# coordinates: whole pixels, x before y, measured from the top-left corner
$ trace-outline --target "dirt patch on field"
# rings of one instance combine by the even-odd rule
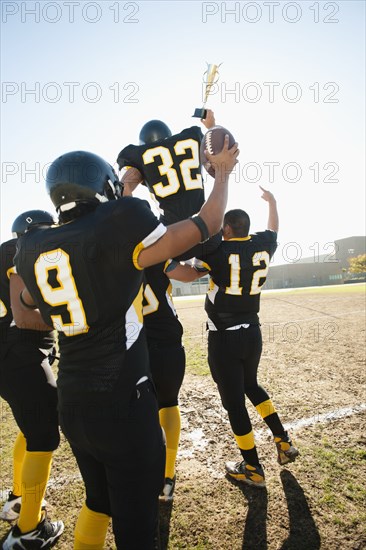
[[[362,288],[357,292],[267,294],[263,296],[261,317],[264,347],[260,370],[260,381],[270,394],[283,421],[287,424],[302,456],[289,467],[282,468],[277,464],[275,447],[270,434],[252,406],[248,404],[260,456],[266,475],[267,489],[257,489],[232,483],[224,475],[224,461],[240,459],[227,417],[207,367],[206,352],[205,317],[202,301],[179,301],[176,305],[185,330],[185,345],[187,353],[187,371],[180,397],[182,432],[177,467],[176,495],[172,505],[161,505],[161,536],[163,549],[233,550],[248,549],[288,550],[345,549],[360,550],[366,548],[366,487],[365,379],[364,356],[365,338],[364,295]],[[83,488],[74,459],[64,439],[55,455],[47,497],[50,502],[50,517],[63,519],[67,528],[56,548],[71,550],[75,521],[83,499]],[[11,487],[11,449],[16,430],[7,406],[2,404],[2,490]],[[110,530],[105,549],[114,549],[113,538]],[[0,537],[6,533],[8,526],[3,523],[0,527]]]

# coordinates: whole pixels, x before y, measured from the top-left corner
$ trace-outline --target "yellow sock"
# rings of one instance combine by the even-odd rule
[[[264,419],[268,416],[272,415],[272,414],[276,413],[276,411],[271,399],[267,399],[267,400],[257,405],[256,404],[256,408],[261,417]]]
[[[26,440],[22,432],[19,432],[14,444],[13,453],[13,486],[12,493],[17,496],[21,496],[21,476],[23,463],[26,450]]]
[[[160,409],[159,414],[160,424],[164,430],[166,438],[166,454],[165,477],[173,478],[175,474],[175,465],[179,442],[181,426],[179,406],[176,406]]]
[[[250,450],[254,448],[255,446],[254,436],[253,431],[251,431],[247,434],[243,435],[234,435],[236,441],[238,446],[241,450]]]
[[[108,515],[92,511],[84,503],[79,515],[74,532],[74,550],[103,550],[110,517]]]
[[[18,525],[19,529],[24,533],[35,529],[38,524],[41,520],[41,508],[50,472],[52,457],[52,452],[32,452],[26,451],[24,458],[22,472],[22,489],[21,491],[22,501]]]

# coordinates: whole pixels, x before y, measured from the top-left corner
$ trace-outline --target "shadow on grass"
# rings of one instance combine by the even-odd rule
[[[291,472],[287,470],[283,470],[280,475],[286,497],[289,516],[290,530],[288,537],[281,546],[279,550],[318,550],[321,544],[318,530],[310,510],[303,490]]]
[[[168,502],[159,502],[159,521],[160,543],[160,550],[168,550],[170,527],[170,522],[172,511],[173,501]]]
[[[242,550],[266,550],[268,546],[267,541],[267,530],[266,523],[268,503],[268,498],[267,489],[264,487],[255,487],[236,481],[228,475],[225,477],[234,485],[240,489],[248,503],[248,511],[246,516],[243,535]]]

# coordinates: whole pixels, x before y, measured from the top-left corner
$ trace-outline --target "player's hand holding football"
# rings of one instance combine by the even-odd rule
[[[269,191],[260,186],[259,186],[263,193],[261,197],[263,199],[267,202],[276,202],[274,195]]]
[[[215,178],[216,180],[218,175],[225,177],[229,175],[238,161],[237,160],[239,153],[238,143],[236,141],[229,150],[229,136],[225,134],[224,144],[222,150],[218,153],[214,155],[210,154],[206,149],[205,154],[207,159],[211,165],[214,169],[215,173]]]

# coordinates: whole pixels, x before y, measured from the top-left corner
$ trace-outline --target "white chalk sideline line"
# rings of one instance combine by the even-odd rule
[[[311,426],[317,423],[328,423],[355,415],[361,413],[366,410],[366,403],[362,403],[353,407],[347,407],[343,408],[333,411],[312,416],[312,417],[300,419],[289,423],[284,423],[285,429],[292,432],[295,432],[300,429],[309,426]],[[256,432],[255,437],[259,439],[263,438],[265,432],[269,432],[265,429]]]
[[[328,423],[354,415],[361,413],[366,410],[366,402],[352,407],[347,407],[301,419],[288,423],[284,424],[285,429],[294,432],[304,427],[310,426],[319,423]],[[208,440],[204,436],[203,429],[196,429],[186,435],[192,440],[192,445],[191,449],[178,451],[178,456],[185,457],[192,457],[195,451],[202,451],[208,444]],[[255,430],[254,433],[256,442],[265,440],[268,436],[272,436],[268,428],[262,428],[264,429]]]
[[[286,430],[290,430],[292,433],[304,427],[313,425],[317,423],[328,423],[361,413],[366,410],[366,402],[352,407],[348,407],[302,419],[289,423],[285,423],[284,426]],[[193,458],[202,451],[205,452],[206,448],[208,445],[208,439],[204,438],[203,429],[193,430],[188,436],[192,441],[192,448],[178,451],[178,458]],[[264,428],[259,430],[255,430],[255,442],[260,442],[272,437],[272,435],[268,428]],[[219,479],[224,477],[226,475],[221,471],[219,471],[209,463],[207,466],[208,470],[213,478]]]

